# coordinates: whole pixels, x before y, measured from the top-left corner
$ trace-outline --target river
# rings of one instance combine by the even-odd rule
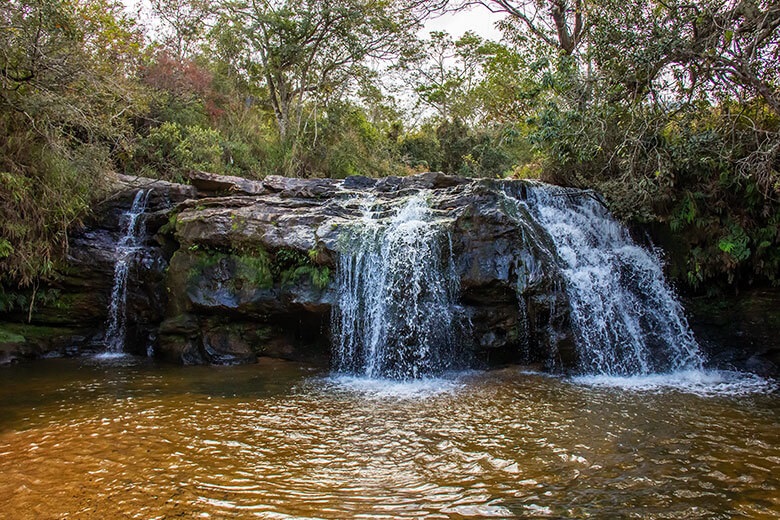
[[[179,367],[129,357],[50,359],[0,370],[0,518],[421,518],[519,517],[688,518],[777,517],[780,513],[780,395],[775,384],[752,376],[701,372],[671,376],[569,379],[512,367],[485,372],[473,371],[408,382],[331,375],[326,368],[271,360],[239,367]]]

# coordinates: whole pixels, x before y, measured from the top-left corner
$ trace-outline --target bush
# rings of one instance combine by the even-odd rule
[[[56,263],[67,246],[69,228],[87,214],[92,202],[104,192],[111,167],[107,151],[99,147],[83,145],[75,149],[70,149],[55,141],[47,142],[27,131],[11,131],[0,147],[0,284],[29,286],[39,278],[53,276]]]
[[[167,122],[151,130],[146,138],[141,141],[136,152],[135,163],[142,172],[154,177],[159,177],[178,182],[186,182],[188,172],[194,170],[202,170],[214,173],[224,173],[225,169],[222,137],[218,130],[191,126],[183,126],[174,122]]]

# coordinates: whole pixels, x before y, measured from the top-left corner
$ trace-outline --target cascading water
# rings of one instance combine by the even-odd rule
[[[580,368],[582,372],[609,375],[635,375],[669,371],[702,369],[703,361],[699,348],[688,326],[680,305],[664,280],[661,262],[655,255],[633,242],[626,228],[616,221],[600,203],[590,197],[578,196],[576,191],[540,185],[529,188],[527,204],[531,213],[546,230],[554,243],[558,263],[564,276],[571,309],[571,318],[576,338]]]
[[[453,306],[458,290],[452,255],[452,247],[445,223],[438,219],[422,195],[418,194],[404,201],[389,219],[386,215],[389,209],[370,200],[364,205],[360,226],[347,236],[346,250],[341,255],[338,274],[339,295],[333,318],[337,371],[368,376],[401,379],[415,378],[434,374],[452,367],[455,347]]]
[[[151,190],[139,190],[136,194],[130,209],[122,215],[121,224],[123,234],[116,247],[116,261],[114,269],[113,284],[105,340],[108,353],[121,353],[124,347],[126,332],[127,318],[126,314],[127,284],[128,274],[136,253],[142,245],[145,232],[145,226],[141,217],[145,210]]]

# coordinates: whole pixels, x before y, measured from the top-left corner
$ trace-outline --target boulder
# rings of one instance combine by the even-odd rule
[[[711,362],[717,365],[755,372],[763,375],[780,376],[780,313],[778,303],[780,299],[780,288],[759,288],[745,291],[738,295],[726,296],[688,298],[685,302],[689,317],[689,322],[699,341],[708,353]]]
[[[233,195],[231,194],[244,195],[261,195],[267,192],[261,181],[255,181],[239,177],[213,174],[206,172],[198,171],[194,171],[189,174],[190,183],[198,190],[198,196]]]

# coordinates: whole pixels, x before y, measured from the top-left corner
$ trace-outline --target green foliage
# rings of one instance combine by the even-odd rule
[[[196,285],[201,278],[210,270],[219,265],[227,256],[223,253],[217,251],[205,250],[202,253],[197,245],[193,245],[188,248],[191,254],[196,255],[187,273],[187,283],[190,285]]]
[[[750,257],[751,253],[749,246],[750,239],[746,234],[744,228],[734,223],[729,230],[729,234],[720,240],[718,244],[719,249],[730,256],[734,262],[740,262]]]
[[[237,267],[236,272],[237,278],[242,282],[251,286],[266,289],[271,288],[274,281],[270,266],[268,255],[264,250],[258,248],[250,254],[242,254],[235,257]]]
[[[72,334],[76,332],[71,329],[56,327],[41,326],[35,325],[15,323],[0,323],[0,343],[6,342],[13,343],[23,343],[29,341],[33,342],[50,341],[50,339],[59,335]]]
[[[426,107],[435,111],[439,120],[471,120],[476,116],[480,98],[474,95],[480,80],[479,73],[481,68],[483,40],[472,32],[467,32],[456,42],[447,32],[435,31],[430,34],[430,39],[418,42],[417,47],[406,52],[398,67],[402,72],[404,80],[413,90],[416,95],[418,108]]]
[[[280,282],[283,287],[296,283],[301,277],[308,277],[312,284],[317,288],[321,290],[326,288],[329,284],[331,280],[331,276],[330,269],[326,266],[320,266],[315,263],[317,255],[316,249],[307,253],[297,250],[285,248],[281,248],[275,252],[272,270],[275,276]]]
[[[29,305],[29,295],[21,292],[8,291],[4,290],[0,290],[0,312],[7,313],[26,310]]]
[[[407,133],[401,137],[399,144],[401,159],[409,168],[416,172],[429,171],[438,171],[442,169],[441,146],[436,135],[435,129],[430,126],[424,126],[417,130]]]
[[[114,171],[185,181],[191,169],[257,178],[269,174],[320,177],[403,175],[428,170],[478,177],[529,177],[602,191],[616,214],[625,220],[666,226],[679,244],[681,277],[690,287],[706,287],[719,280],[730,284],[780,283],[780,216],[780,95],[777,91],[780,5],[766,0],[742,3],[696,0],[692,3],[601,0],[579,11],[569,2],[504,2],[512,8],[500,22],[505,38],[499,43],[486,41],[469,32],[457,40],[441,32],[424,41],[412,41],[418,23],[406,2],[379,0],[247,2],[206,2],[202,0],[154,0],[150,6],[160,26],[146,44],[139,28],[115,0],[10,0],[0,5],[0,242],[0,284],[33,288],[57,276],[57,265],[68,245],[68,235],[105,191]],[[227,258],[204,260],[242,264],[242,279],[255,285],[308,276],[316,286],[325,285],[330,273],[310,258],[283,251],[261,254],[236,248]],[[413,114],[404,114],[382,80],[392,72],[399,73],[417,102]],[[402,56],[392,71],[377,69],[375,60]],[[226,254],[195,248],[193,255]]]
[[[428,125],[401,137],[399,145],[402,160],[411,172],[428,171],[442,171],[446,173],[474,177],[502,177],[511,173],[514,167],[529,162],[533,159],[529,143],[511,127],[498,126],[474,129],[466,125],[462,120],[440,122],[437,126]]]
[[[234,290],[246,286],[267,289],[272,287],[274,282],[268,255],[262,248],[245,249],[228,253],[207,248],[191,247],[190,254],[194,257],[190,268],[187,274],[187,284],[196,286],[201,278],[214,276],[213,270],[222,270],[226,273],[231,273],[230,284]]]
[[[5,313],[22,312],[26,314],[31,310],[35,311],[42,307],[66,308],[68,304],[59,289],[25,290],[8,290],[0,285],[0,313]]]
[[[0,326],[0,344],[5,343],[22,343],[26,341],[25,337],[15,332]]]
[[[151,170],[151,175],[181,182],[185,181],[188,171],[199,170],[217,173],[225,173],[222,159],[223,153],[221,142],[221,136],[218,130],[203,128],[196,126],[182,126],[174,122],[165,122],[159,127],[152,129],[146,137],[140,142],[137,153],[137,160],[142,169],[147,171]]]
[[[12,245],[8,240],[4,238],[0,238],[0,259],[6,258],[10,256],[14,253],[14,249]]]
[[[69,228],[85,215],[94,201],[101,196],[112,166],[112,159],[128,152],[130,131],[129,120],[143,108],[144,100],[127,76],[132,70],[139,51],[137,34],[131,21],[124,16],[119,5],[107,0],[64,1],[10,0],[1,4],[0,56],[0,173],[0,283],[28,286],[43,278],[53,277],[55,264],[67,247]]]
[[[172,212],[169,217],[168,221],[163,226],[162,225],[158,231],[160,234],[165,235],[174,234],[178,220],[178,213]]]
[[[0,144],[0,235],[2,239],[2,254],[0,258],[0,282],[30,285],[36,278],[53,276],[55,263],[67,244],[68,229],[88,211],[91,201],[102,192],[107,161],[100,148],[83,146],[74,150],[54,143],[45,143],[29,132],[12,132],[6,141]]]
[[[321,290],[326,288],[332,279],[329,267],[315,264],[317,251],[303,252],[295,249],[281,248],[271,254],[258,245],[244,246],[237,244],[228,252],[198,247],[190,247],[190,254],[193,258],[187,276],[187,284],[196,285],[201,278],[215,278],[214,270],[223,270],[226,276],[230,275],[230,286],[234,291],[246,287],[262,289],[270,289],[277,283],[283,287],[296,283],[303,277],[307,277],[315,287]]]
[[[331,273],[329,268],[309,265],[304,265],[288,270],[283,273],[281,282],[283,286],[294,284],[302,277],[308,277],[313,285],[318,289],[322,290],[328,287],[331,280]]]
[[[303,160],[301,170],[313,176],[325,176],[335,178],[342,178],[353,175],[381,176],[399,173],[399,167],[396,157],[396,143],[376,125],[369,121],[367,112],[353,103],[334,103],[328,110],[322,119],[318,121],[317,136],[306,134],[304,143],[307,151],[302,153]]]

